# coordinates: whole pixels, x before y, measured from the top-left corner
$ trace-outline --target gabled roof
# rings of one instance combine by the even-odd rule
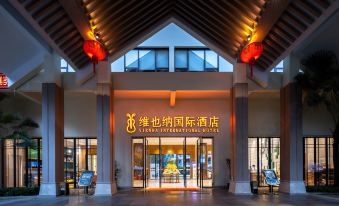
[[[80,69],[90,62],[82,50],[83,41],[87,38],[87,32],[90,28],[89,23],[91,19],[96,27],[95,32],[100,35],[100,40],[104,45],[110,56],[110,60],[114,60],[146,39],[147,35],[155,32],[162,25],[172,19],[179,22],[181,26],[198,35],[192,35],[230,61],[235,62],[242,48],[248,43],[247,39],[250,34],[253,41],[262,41],[265,48],[264,53],[258,62],[258,67],[264,70],[270,69],[292,50],[294,45],[300,41],[306,31],[312,31],[320,22],[329,17],[331,13],[338,9],[338,0],[324,0],[318,1],[314,0],[270,0],[222,0],[218,1],[192,0],[42,0],[10,0],[11,4],[23,15],[54,49]]]

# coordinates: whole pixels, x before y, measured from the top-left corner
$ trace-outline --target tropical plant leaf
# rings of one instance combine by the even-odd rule
[[[0,93],[0,101],[4,100],[7,96],[6,94],[2,93]]]
[[[23,118],[19,115],[17,114],[13,114],[7,113],[6,114],[2,114],[2,116],[0,120],[0,124],[9,124],[16,123],[16,122],[21,120]]]
[[[296,76],[296,82],[300,85],[304,92],[304,101],[308,106],[313,107],[324,105],[332,117],[336,125],[339,120],[339,67],[336,55],[334,52],[321,50],[316,52],[309,56],[305,58],[301,61],[301,70],[303,71]]]
[[[39,125],[30,118],[27,118],[23,120],[18,126],[20,127],[35,128],[39,128]]]

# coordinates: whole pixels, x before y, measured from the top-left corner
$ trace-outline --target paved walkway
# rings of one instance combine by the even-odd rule
[[[203,206],[216,205],[254,205],[258,206],[271,205],[299,205],[297,206],[305,205],[309,206],[316,205],[339,205],[339,195],[317,195],[313,194],[299,195],[288,195],[284,194],[274,195],[252,195],[248,196],[242,195],[232,195],[223,190],[217,189],[212,190],[206,190],[198,192],[148,192],[137,190],[127,191],[123,191],[111,197],[77,196],[63,196],[55,198],[37,197],[4,197],[0,198],[0,205],[40,206],[67,205],[94,205],[107,206],[112,205],[131,206],[144,205],[151,206],[155,205],[166,206],[172,205],[179,206],[190,206],[199,205]]]

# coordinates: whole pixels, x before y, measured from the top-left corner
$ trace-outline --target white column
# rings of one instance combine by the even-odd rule
[[[232,150],[231,159],[231,179],[229,192],[236,194],[251,194],[250,185],[250,176],[248,164],[248,86],[246,73],[246,69],[247,65],[243,63],[236,63],[233,70],[233,86],[231,90],[231,133],[231,152]]]
[[[298,73],[300,64],[299,59],[292,54],[284,60],[283,86],[280,91],[280,114],[281,112],[280,121],[280,131],[281,135],[280,140],[280,163],[281,183],[278,191],[292,194],[299,193],[305,193],[305,185],[303,179],[303,145],[302,122],[302,92],[294,80],[295,77]]]
[[[45,56],[44,67],[44,72],[42,75],[43,80],[42,81],[42,126],[41,124],[42,132],[42,181],[39,194],[41,196],[55,196],[60,194],[60,187],[63,182],[64,184],[64,92],[61,86],[60,56],[59,56],[54,52]]]
[[[95,192],[95,195],[112,195],[116,193],[117,189],[115,180],[114,157],[113,132],[113,95],[111,81],[111,74],[110,65],[107,61],[99,62],[97,73],[97,180]]]
[[[60,194],[60,184],[64,182],[64,114],[64,110],[63,89],[55,83],[43,83],[42,86],[42,183],[40,187],[40,191],[39,195],[50,195],[55,196]]]

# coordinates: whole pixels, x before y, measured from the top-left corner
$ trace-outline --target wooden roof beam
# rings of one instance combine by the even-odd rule
[[[19,1],[15,0],[9,0],[9,3],[25,18],[28,22],[49,45],[63,58],[74,68],[78,68],[75,65],[67,55],[53,40],[38,23],[31,15],[32,14],[28,13],[24,6]]]
[[[316,18],[314,22],[295,40],[293,44],[292,44],[280,54],[272,64],[267,68],[269,72],[272,68],[285,58],[291,51],[298,46],[308,37],[314,32],[315,32],[317,28],[331,16],[338,10],[339,10],[339,1],[333,1],[331,5],[325,10],[323,12],[318,18]]]
[[[264,10],[262,15],[258,22],[255,33],[252,37],[251,42],[260,42],[264,40],[268,33],[288,6],[290,4],[291,0],[282,0],[278,1],[269,1],[266,6],[265,10]]]
[[[84,39],[89,39],[88,32],[91,31],[91,30],[88,19],[87,18],[84,13],[79,1],[62,0],[58,0],[63,7],[77,29],[81,35]]]

